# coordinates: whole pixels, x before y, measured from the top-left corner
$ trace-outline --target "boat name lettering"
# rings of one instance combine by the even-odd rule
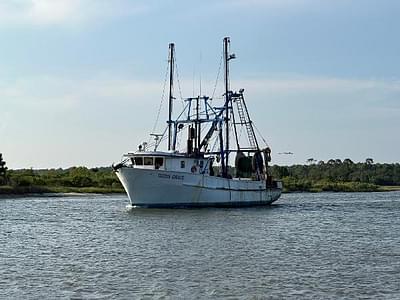
[[[159,173],[158,176],[160,178],[165,178],[170,179],[170,175],[169,174],[165,174]]]
[[[169,179],[182,180],[184,179],[184,176],[182,175],[172,175],[172,176],[168,174],[158,173],[158,177],[161,178]]]

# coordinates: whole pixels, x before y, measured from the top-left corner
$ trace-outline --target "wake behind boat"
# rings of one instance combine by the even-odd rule
[[[122,162],[113,167],[129,197],[132,206],[147,207],[204,207],[208,206],[227,207],[269,205],[281,196],[282,183],[273,179],[269,172],[268,165],[271,160],[271,151],[269,147],[261,148],[245,102],[243,88],[237,92],[230,90],[229,73],[229,63],[236,55],[229,53],[230,40],[227,36],[223,41],[224,77],[225,92],[223,96],[223,107],[212,107],[212,98],[205,96],[192,97],[185,99],[185,106],[182,112],[175,117],[173,113],[173,91],[175,60],[174,44],[169,44],[169,98],[167,127],[163,134],[152,134],[156,140],[152,146],[144,142],[136,151],[125,153]],[[185,132],[186,144],[184,149],[178,149],[178,135],[182,136]],[[163,140],[167,140],[168,150],[163,152],[158,149]],[[234,168],[230,167],[230,157],[235,153]]]

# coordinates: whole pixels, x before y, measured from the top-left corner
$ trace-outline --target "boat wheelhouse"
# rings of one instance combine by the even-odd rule
[[[130,158],[126,161],[125,165],[132,168],[141,169],[165,171],[182,172],[196,174],[202,174],[213,175],[212,164],[212,160],[202,157],[188,157],[183,154],[157,151],[137,151],[133,152],[130,152],[124,155],[125,158]]]

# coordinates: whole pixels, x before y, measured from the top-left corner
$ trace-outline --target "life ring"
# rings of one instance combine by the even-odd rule
[[[194,173],[198,170],[197,169],[196,166],[193,165],[191,169],[191,172]]]

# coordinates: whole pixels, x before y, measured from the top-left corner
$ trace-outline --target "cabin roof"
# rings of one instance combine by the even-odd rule
[[[168,152],[160,151],[131,151],[127,153],[122,156],[128,157],[141,156],[150,156],[169,157],[183,157],[187,156],[185,154],[172,151]]]

